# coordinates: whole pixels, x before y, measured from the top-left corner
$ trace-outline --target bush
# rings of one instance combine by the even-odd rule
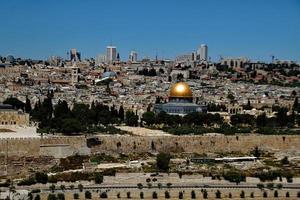
[[[40,172],[36,172],[35,175],[35,179],[37,183],[39,183],[46,184],[48,181],[48,175],[45,173]]]
[[[36,184],[36,182],[34,178],[32,177],[27,178],[29,179],[24,179],[20,181],[17,185],[20,186],[28,186]]]
[[[165,153],[159,153],[156,158],[156,160],[157,168],[162,171],[168,171],[169,167],[170,159],[171,158],[169,154]]]
[[[277,189],[282,189],[283,185],[280,183],[278,184],[277,185]]]
[[[85,191],[85,198],[87,199],[91,199],[92,197],[92,195],[90,191]]]
[[[224,179],[230,181],[230,182],[234,182],[238,184],[239,183],[242,181],[245,181],[246,179],[246,175],[240,171],[235,170],[231,170],[223,174]]]
[[[100,198],[108,198],[108,196],[106,192],[104,192],[100,194]]]
[[[30,192],[33,193],[40,193],[42,191],[39,189],[34,189]]]
[[[83,190],[83,186],[84,185],[80,184],[78,186],[79,191],[82,192]]]
[[[55,189],[55,185],[53,184],[49,186],[49,188],[53,193]]]
[[[260,183],[258,183],[257,186],[257,188],[262,189],[264,188],[264,184]]]
[[[267,186],[268,189],[273,190],[274,186],[274,183],[268,183]]]
[[[94,176],[94,180],[96,184],[101,184],[103,181],[103,177],[102,173],[96,172],[95,172]]]

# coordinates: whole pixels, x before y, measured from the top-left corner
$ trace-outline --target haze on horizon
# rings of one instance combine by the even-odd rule
[[[159,58],[173,58],[177,55],[189,53],[198,48],[203,42],[209,46],[209,56],[216,61],[220,55],[232,57],[245,56],[253,60],[271,61],[270,57],[271,53],[277,58],[283,60],[293,60],[300,61],[300,0],[268,0],[264,1],[256,0],[247,0],[243,1],[235,0],[222,1],[214,0],[210,1],[194,0],[187,1],[183,0],[153,0],[149,1],[129,0],[102,1],[92,0],[87,1],[79,0],[70,1],[48,0],[41,1],[27,0],[3,0],[1,4],[2,25],[0,29],[0,55],[5,56],[10,54],[16,57],[39,59],[45,59],[52,55],[66,57],[68,51],[72,48],[78,49],[84,58],[89,58],[105,52],[106,46],[111,44],[116,45],[122,59],[127,59],[130,51],[135,49],[139,54],[139,59],[146,56],[154,58],[157,52]]]

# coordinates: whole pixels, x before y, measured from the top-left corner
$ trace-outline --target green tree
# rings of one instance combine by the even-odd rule
[[[48,181],[48,175],[46,173],[40,172],[36,172],[35,175],[35,179],[37,183],[39,183],[46,184]]]
[[[216,198],[219,199],[221,198],[221,194],[220,190],[217,190],[215,194]]]
[[[170,154],[161,152],[162,153],[157,154],[156,161],[157,168],[162,171],[168,171],[169,167],[170,159],[170,157],[171,159]]]
[[[262,114],[258,116],[257,115],[256,124],[258,127],[265,127],[267,124],[267,118],[265,113]]]
[[[118,114],[120,119],[122,120],[120,121],[124,121],[124,109],[122,105],[121,105],[119,109],[119,110]]]
[[[82,186],[84,185],[80,184],[78,186],[79,191],[82,192],[84,187]]]
[[[79,131],[80,133],[82,129],[81,126],[80,121],[76,120],[78,119],[70,118],[66,118],[68,119],[63,119],[61,123],[62,123],[62,125],[61,132],[68,135],[75,134],[79,133]]]
[[[26,113],[30,113],[32,109],[30,101],[28,97],[26,96],[25,110]]]
[[[206,199],[208,198],[208,194],[207,190],[203,190],[203,198]]]
[[[196,194],[194,190],[192,190],[191,193],[191,199],[196,199]]]
[[[167,191],[165,191],[165,199],[169,199],[170,197],[170,193]]]
[[[57,198],[55,194],[52,194],[50,193],[47,198],[47,200],[57,200]]]
[[[39,194],[36,194],[34,200],[40,200],[41,199]]]
[[[158,197],[157,192],[154,191],[152,195],[152,197],[153,199],[157,199]]]
[[[78,193],[74,193],[73,196],[74,199],[79,199],[79,194]]]
[[[140,192],[140,198],[143,199],[144,199],[144,193],[142,192]]]
[[[92,195],[90,191],[86,190],[88,191],[85,191],[85,198],[88,199],[92,199]]]
[[[245,192],[242,190],[240,194],[240,198],[245,198]]]
[[[11,105],[14,109],[20,109],[24,110],[24,108],[25,104],[21,101],[18,99],[14,97],[10,97],[3,101],[3,104],[7,104]]]
[[[138,124],[138,116],[133,113],[135,112],[131,111],[127,111],[126,114],[126,125],[131,126],[137,126]]]
[[[65,200],[65,195],[62,193],[58,193],[57,195],[57,199],[60,200]]]
[[[49,186],[49,188],[53,193],[55,189],[55,185],[53,184]]]
[[[155,116],[154,112],[145,112],[142,116],[142,121],[144,121],[148,126],[151,125],[155,123]]]
[[[103,177],[102,173],[98,172],[97,171],[94,175],[94,180],[96,184],[101,184],[103,181]]]

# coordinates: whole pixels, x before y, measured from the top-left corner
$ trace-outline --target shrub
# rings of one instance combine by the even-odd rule
[[[235,170],[231,170],[223,174],[224,179],[230,181],[230,182],[234,182],[238,184],[239,183],[242,181],[245,181],[246,179],[246,175],[242,172]]]
[[[142,183],[138,183],[137,185],[138,189],[143,189],[143,187]]]
[[[257,185],[257,189],[258,188],[262,190],[264,188],[264,184],[260,183],[258,183]]]
[[[84,185],[80,184],[78,186],[79,191],[82,192],[83,190],[83,186]]]
[[[53,193],[55,189],[55,185],[53,184],[49,186],[49,188]]]
[[[108,198],[108,196],[106,192],[103,192],[100,194],[100,198]]]
[[[278,184],[277,185],[277,189],[282,189],[283,185],[280,183]]]
[[[48,175],[45,173],[40,172],[36,172],[35,175],[35,179],[37,183],[39,183],[46,184],[48,181]]]
[[[102,173],[96,172],[95,172],[94,176],[94,180],[96,184],[101,184],[103,181],[103,177]]]
[[[274,187],[274,183],[268,183],[267,186],[268,189],[272,190]]]
[[[36,182],[34,178],[32,177],[27,178],[29,179],[24,179],[20,181],[17,185],[20,186],[28,186],[36,184]]]
[[[91,199],[92,197],[92,195],[90,191],[85,191],[85,198],[87,199]]]
[[[30,192],[33,193],[40,193],[42,191],[39,189],[34,189]]]

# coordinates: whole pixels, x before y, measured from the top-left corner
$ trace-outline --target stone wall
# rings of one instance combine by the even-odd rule
[[[92,153],[101,152],[113,153],[118,152],[126,153],[137,152],[162,151],[198,153],[231,152],[238,152],[247,153],[252,150],[257,146],[261,149],[273,151],[285,151],[300,150],[300,136],[279,136],[271,135],[273,136],[250,135],[248,136],[167,136],[151,137],[129,136],[103,136],[97,137],[102,144],[92,147]]]
[[[238,152],[247,153],[252,150],[257,146],[261,149],[272,151],[299,151],[300,147],[300,136],[264,136],[260,135],[236,136],[163,136],[153,137],[131,136],[103,136],[105,135],[97,137],[99,141],[98,144],[91,147],[91,153],[122,153],[163,151],[197,153],[230,152]],[[70,146],[76,152],[86,151],[87,142],[85,137],[52,137],[50,138],[36,139],[32,138],[16,139],[0,139],[0,156],[5,156],[7,151],[9,156],[32,156],[37,157],[44,154],[45,150],[41,149],[44,147],[51,146],[51,148],[55,148],[55,146],[66,145]]]

